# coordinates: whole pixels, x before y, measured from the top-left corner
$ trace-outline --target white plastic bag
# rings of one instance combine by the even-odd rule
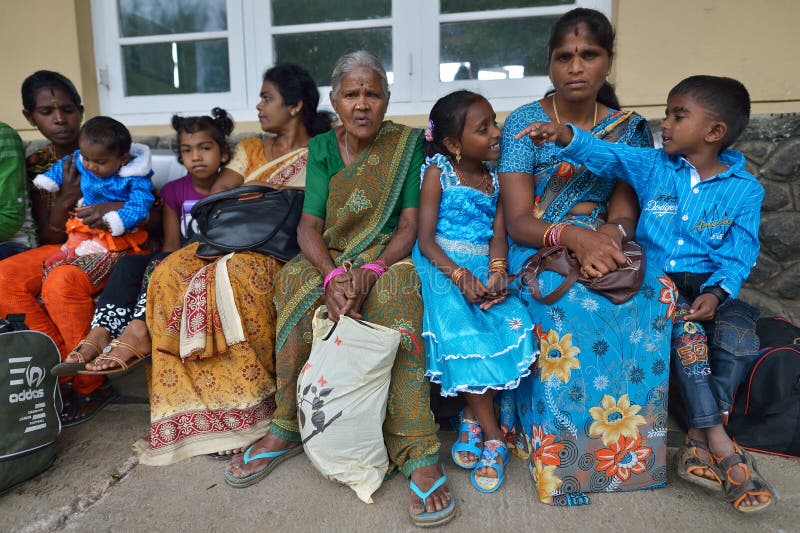
[[[305,452],[312,463],[327,478],[348,485],[364,503],[372,503],[371,495],[379,488],[388,469],[388,458],[383,439],[382,427],[385,415],[391,371],[401,337],[399,332],[385,327],[344,316],[336,323],[328,319],[326,306],[321,306],[316,310],[313,320],[313,342],[310,356],[298,379],[297,400],[300,431]]]

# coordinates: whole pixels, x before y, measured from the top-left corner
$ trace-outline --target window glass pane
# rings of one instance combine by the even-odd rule
[[[230,88],[228,52],[228,44],[226,39],[122,46],[126,96],[203,93],[228,92]]]
[[[298,24],[382,18],[391,16],[391,0],[350,0],[342,1],[320,0],[272,0],[272,24],[276,26]]]
[[[455,13],[477,11],[515,8],[532,7],[573,4],[574,0],[441,0],[440,9],[440,13]]]
[[[392,47],[391,28],[356,29],[352,30],[274,35],[275,62],[290,62],[299,64],[309,71],[318,86],[330,86],[331,75],[335,62],[345,53],[361,49],[368,50],[382,60],[387,71],[387,77],[391,83],[393,79],[392,68]]]
[[[440,81],[451,81],[458,79],[499,79],[520,78],[528,76],[547,75],[547,45],[550,29],[559,16],[544,16],[470,22],[446,23],[440,24]]]
[[[226,30],[227,26],[226,0],[118,0],[120,33],[120,37],[125,37]]]

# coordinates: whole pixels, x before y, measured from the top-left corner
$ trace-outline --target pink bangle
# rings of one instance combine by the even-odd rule
[[[323,285],[323,291],[327,290],[327,286],[332,279],[337,276],[346,272],[345,267],[337,267],[329,272],[329,274],[324,278]]]
[[[364,264],[360,268],[369,270],[375,273],[379,278],[386,272],[387,268],[384,262],[379,260],[375,262]]]
[[[561,234],[568,225],[566,222],[562,222],[555,225],[551,230],[547,236],[547,245],[552,246],[560,246],[560,242]]]

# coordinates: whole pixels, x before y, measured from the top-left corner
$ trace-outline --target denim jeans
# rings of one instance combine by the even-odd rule
[[[710,274],[670,273],[669,277],[674,281],[679,290],[678,309],[673,327],[672,368],[688,411],[691,427],[698,428],[710,427],[723,422],[723,417],[730,409],[735,391],[743,381],[757,357],[759,345],[755,329],[760,311],[741,300],[729,298],[717,308],[713,319],[699,323],[682,320],[695,298],[700,295],[700,288]]]

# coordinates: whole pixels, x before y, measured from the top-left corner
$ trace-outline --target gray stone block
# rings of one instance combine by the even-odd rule
[[[779,273],[782,269],[781,265],[762,251],[758,258],[756,265],[751,272],[747,282],[748,286],[755,288],[760,286],[774,276]]]
[[[749,141],[739,142],[734,145],[733,148],[744,153],[748,159],[758,165],[763,165],[769,154],[775,146],[773,142],[759,140],[757,141]]]
[[[800,216],[799,212],[772,212],[763,215],[759,235],[762,248],[768,251],[771,256],[783,262],[800,260]]]
[[[789,184],[784,183],[780,183],[770,180],[765,179],[760,181],[765,190],[765,196],[762,205],[762,211],[777,211],[783,209],[795,207],[792,198],[792,192]]]
[[[788,312],[781,299],[775,297],[755,289],[749,288],[741,288],[738,298],[762,310],[762,316],[766,317],[775,316],[787,316]]]
[[[775,279],[773,289],[782,297],[794,300],[800,299],[800,262],[798,262],[781,272],[779,276]]]
[[[800,114],[792,113],[784,113],[780,114],[766,114],[751,117],[749,124],[738,140],[739,143],[752,140],[762,140],[771,141],[800,136]]]
[[[792,139],[784,142],[779,145],[768,159],[767,163],[763,167],[761,172],[772,179],[784,181],[797,179],[800,175],[800,139]]]
[[[153,135],[149,136],[138,136],[134,137],[133,141],[139,143],[144,144],[152,148],[157,148],[159,141],[159,136]]]

